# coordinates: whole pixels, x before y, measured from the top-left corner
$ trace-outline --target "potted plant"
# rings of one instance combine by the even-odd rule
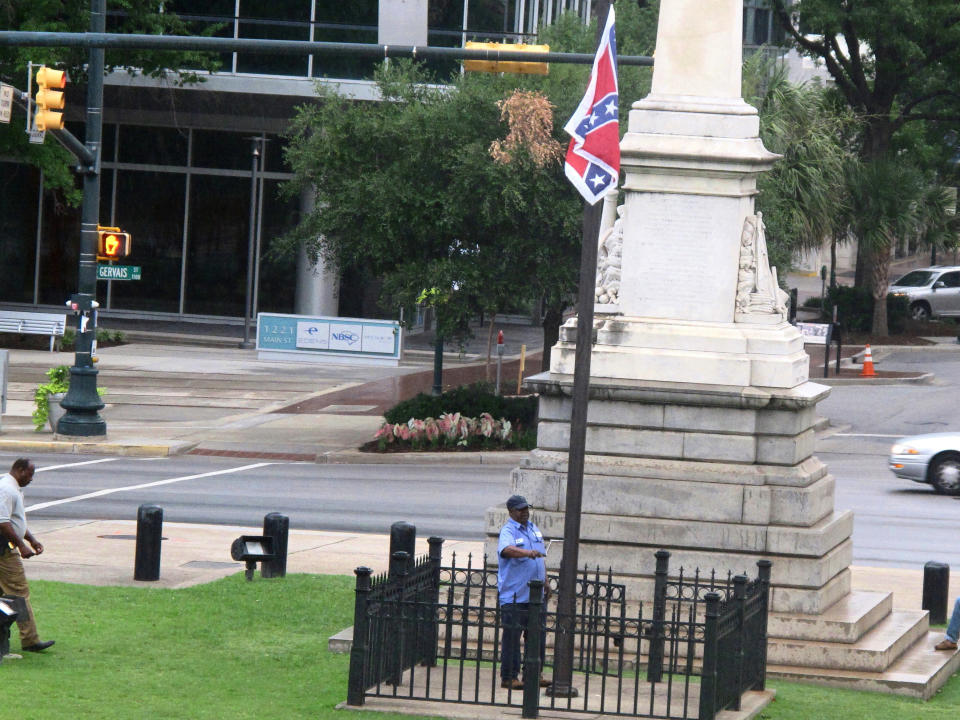
[[[48,382],[39,384],[36,388],[34,394],[35,407],[32,417],[36,430],[40,431],[49,421],[52,430],[56,432],[56,424],[64,412],[59,404],[69,389],[70,367],[66,365],[61,365],[46,370]],[[51,407],[54,411],[51,417]]]
[[[61,407],[60,402],[65,396],[69,389],[70,375],[70,366],[60,365],[46,370],[48,381],[37,386],[34,395],[35,407],[32,417],[36,430],[40,431],[48,422],[52,431],[56,432],[57,423],[66,411]],[[105,392],[105,388],[97,388],[98,394],[102,396]]]

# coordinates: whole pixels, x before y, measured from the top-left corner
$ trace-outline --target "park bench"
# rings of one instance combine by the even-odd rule
[[[0,310],[0,332],[5,333],[49,335],[50,339],[50,352],[54,351],[55,338],[64,334],[66,320],[64,313],[43,313],[7,310]]]

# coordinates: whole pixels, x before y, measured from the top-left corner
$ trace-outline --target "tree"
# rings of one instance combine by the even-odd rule
[[[938,137],[940,159],[956,150],[949,147],[947,130],[960,119],[960,94],[956,89],[960,67],[960,5],[954,0],[802,0],[770,0],[775,15],[799,50],[823,62],[838,93],[863,123],[857,150],[864,167],[851,177],[850,189],[855,193],[874,186],[882,175],[892,182],[914,175],[897,150],[916,151],[905,130],[914,124],[925,124],[928,137]],[[889,234],[890,225],[878,223],[876,218],[853,216],[851,226],[869,233],[870,238],[857,237],[863,243],[858,260],[858,281],[870,286],[875,297],[886,297],[886,287],[873,287],[874,282],[885,282],[889,271],[890,248],[881,249],[877,243],[894,243],[897,238]],[[874,332],[886,335],[885,303],[877,302],[874,311]],[[853,208],[867,209],[871,205],[861,194]],[[876,198],[876,206],[888,207],[893,198]],[[886,268],[875,267],[876,262],[887,262]],[[922,192],[916,202],[924,202]]]
[[[78,204],[81,193],[76,189],[72,168],[75,162],[70,154],[52,140],[41,145],[29,143],[21,122],[14,121],[6,125],[0,124],[0,156],[39,167],[44,172],[44,188],[62,192],[67,203]],[[89,30],[89,2],[85,0],[32,0],[26,3],[15,0],[0,0],[0,23],[5,29],[28,31],[61,32],[85,32]],[[107,72],[121,67],[128,72],[157,76],[165,75],[169,68],[195,68],[170,71],[179,83],[198,82],[198,69],[215,69],[218,63],[209,53],[125,50],[106,52]],[[0,80],[29,92],[25,85],[28,61],[50,65],[67,71],[71,85],[85,83],[88,50],[80,48],[1,47],[0,52]],[[108,17],[108,31],[124,33],[209,35],[217,30],[217,25],[197,29],[182,21],[170,8],[151,0],[116,0],[108,10],[120,9],[122,13]]]
[[[960,60],[960,5],[954,0],[814,0],[770,0],[778,20],[801,51],[822,61],[845,101],[863,121],[862,152],[865,159],[879,157],[889,151],[894,134],[910,122],[956,123],[960,118],[960,94],[956,90]]]
[[[394,62],[379,71],[377,80],[385,101],[363,107],[321,88],[321,103],[301,108],[292,126],[288,160],[297,176],[294,187],[315,187],[318,211],[306,216],[289,240],[294,244],[304,241],[310,251],[339,267],[362,264],[384,279],[384,298],[391,304],[413,304],[425,288],[436,288],[444,297],[437,305],[440,334],[450,339],[468,331],[466,321],[479,310],[498,312],[529,298],[547,277],[554,279],[570,265],[561,257],[576,236],[576,205],[570,202],[574,191],[562,182],[562,169],[556,152],[542,163],[525,142],[511,149],[509,162],[493,160],[490,146],[507,135],[497,103],[513,88],[511,79],[467,75],[448,86],[429,85],[421,71],[409,62]]]
[[[763,211],[771,263],[785,271],[797,251],[819,247],[825,237],[836,237],[846,225],[845,171],[856,161],[848,139],[856,124],[853,114],[835,106],[825,89],[815,84],[794,84],[788,81],[784,67],[774,67],[759,52],[744,63],[744,97],[758,108],[760,119],[760,135],[766,148],[782,156],[770,171],[758,179],[757,211]]]
[[[412,304],[424,289],[433,288],[442,296],[439,331],[447,338],[469,331],[465,321],[475,311],[499,312],[520,301],[544,299],[551,321],[544,324],[545,349],[556,341],[562,310],[576,290],[581,202],[565,179],[558,154],[547,163],[540,162],[530,143],[522,143],[512,151],[510,162],[495,161],[490,152],[491,144],[508,136],[498,105],[517,89],[538,91],[551,99],[554,143],[567,144],[561,128],[582,96],[590,67],[553,64],[548,77],[455,75],[444,85],[434,85],[422,69],[408,62],[392,62],[378,71],[377,80],[384,101],[362,106],[320,88],[318,103],[301,108],[292,124],[287,159],[297,176],[289,190],[315,189],[317,210],[305,217],[287,240],[288,250],[303,242],[309,252],[340,268],[360,265],[384,280],[384,300],[392,304]],[[544,32],[554,50],[592,50],[594,31],[568,16]],[[621,86],[621,106],[625,111],[649,84],[649,72],[631,68]],[[656,15],[634,9],[625,25],[655,24]]]

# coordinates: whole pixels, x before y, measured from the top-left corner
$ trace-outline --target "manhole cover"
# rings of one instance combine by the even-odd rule
[[[233,562],[203,561],[190,561],[183,564],[181,567],[207,569],[217,569],[232,568],[230,569],[241,567],[241,563]]]
[[[101,535],[97,537],[104,539],[134,540],[136,540],[136,535],[122,534],[113,534],[109,535]],[[161,540],[168,540],[168,537],[161,537]]]

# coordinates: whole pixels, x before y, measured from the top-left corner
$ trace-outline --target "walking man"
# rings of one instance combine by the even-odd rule
[[[26,610],[17,620],[22,651],[41,652],[54,644],[54,640],[40,641],[29,600],[29,589],[24,570],[22,560],[43,553],[43,547],[27,528],[22,491],[33,479],[35,468],[30,459],[20,458],[14,462],[9,472],[0,478],[0,590],[5,594],[23,598]]]
[[[501,687],[508,689],[523,689],[523,684],[518,677],[521,668],[520,635],[524,635],[524,643],[529,642],[526,631],[529,610],[530,592],[528,584],[532,579],[544,582],[544,599],[549,598],[549,589],[546,583],[545,559],[546,554],[542,534],[535,524],[529,520],[529,505],[523,496],[513,495],[507,501],[506,505],[510,517],[501,530],[498,545],[498,591],[502,626],[501,673]],[[541,632],[540,648],[541,668],[545,658],[545,632]],[[540,675],[540,679],[524,678],[524,681],[539,681],[540,687],[549,687],[551,683]]]

